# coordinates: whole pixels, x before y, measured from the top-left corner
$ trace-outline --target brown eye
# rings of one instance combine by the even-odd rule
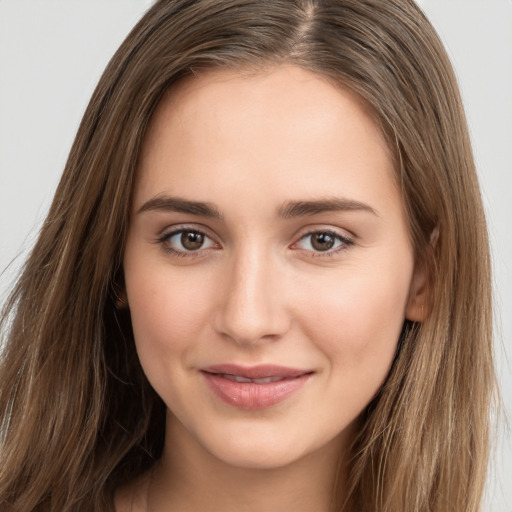
[[[185,256],[189,255],[192,256],[192,253],[202,254],[204,250],[213,249],[218,249],[220,248],[211,238],[201,231],[194,229],[184,229],[182,228],[166,234],[159,239],[157,241],[165,251],[176,255]]]
[[[193,251],[200,249],[204,243],[204,234],[196,231],[183,231],[181,235],[181,244],[186,250]]]
[[[311,244],[314,249],[318,251],[326,251],[333,248],[336,241],[336,237],[329,233],[315,233],[311,235]]]
[[[327,256],[333,255],[346,248],[353,245],[353,240],[334,231],[318,231],[311,232],[301,237],[301,239],[293,247],[310,252],[314,255],[320,256],[322,252]]]

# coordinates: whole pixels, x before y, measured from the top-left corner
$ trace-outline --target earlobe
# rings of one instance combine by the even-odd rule
[[[122,287],[116,284],[115,284],[113,288],[114,298],[115,305],[117,309],[124,309],[128,308],[128,302],[126,292],[123,285],[123,287]]]
[[[128,304],[126,296],[127,295],[123,292],[116,294],[117,295],[115,303],[117,309],[123,309],[128,308]]]
[[[438,249],[440,231],[438,223],[430,234],[429,243],[427,247],[427,253],[421,262],[415,264],[414,274],[412,279],[408,301],[405,314],[407,320],[415,322],[424,322],[430,313],[431,305],[431,287],[433,279],[434,260]]]
[[[429,311],[429,285],[429,280],[428,273],[424,264],[419,268],[415,269],[411,284],[410,291],[405,314],[407,320],[415,322],[423,322],[428,317]]]

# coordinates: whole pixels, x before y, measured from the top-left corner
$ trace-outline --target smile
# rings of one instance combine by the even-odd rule
[[[246,377],[228,374],[217,374],[223,378],[234,381],[234,382],[245,383],[253,382],[259,384],[263,384],[280,381],[285,379],[282,377],[268,377],[257,379],[251,379]]]
[[[208,386],[213,393],[215,397],[232,406],[247,410],[256,410],[271,407],[281,402],[299,390],[312,376],[313,372],[272,365],[264,365],[253,367],[245,367],[229,364],[231,365],[218,365],[202,369],[201,372]]]

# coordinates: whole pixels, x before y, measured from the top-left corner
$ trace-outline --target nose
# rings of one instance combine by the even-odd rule
[[[283,276],[278,263],[258,248],[247,248],[234,256],[227,262],[220,294],[215,323],[216,331],[240,345],[251,345],[276,340],[283,336],[289,328],[290,320],[286,305],[285,291],[283,286]]]

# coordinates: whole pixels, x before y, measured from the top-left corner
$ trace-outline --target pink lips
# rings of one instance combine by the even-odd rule
[[[202,368],[201,372],[210,388],[216,396],[228,404],[243,409],[252,410],[263,409],[278,404],[303,386],[313,373],[308,371],[273,365],[262,365],[251,367],[247,367],[231,364],[224,364]]]

